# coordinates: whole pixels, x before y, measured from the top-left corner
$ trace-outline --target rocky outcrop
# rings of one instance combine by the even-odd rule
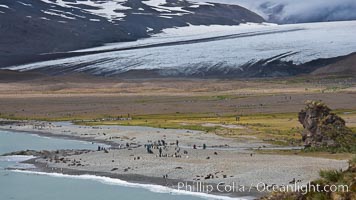
[[[355,148],[355,135],[352,130],[345,126],[345,122],[342,118],[333,113],[331,113],[331,109],[324,104],[323,102],[319,101],[308,101],[305,108],[298,114],[299,122],[303,125],[304,129],[302,133],[302,140],[304,143],[305,147],[315,147],[317,148],[322,147],[338,149],[341,149],[345,151],[353,151]]]

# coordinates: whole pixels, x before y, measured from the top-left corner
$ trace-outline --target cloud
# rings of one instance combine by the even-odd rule
[[[221,3],[236,4],[244,7],[255,12],[263,17],[267,20],[271,22],[280,23],[293,23],[314,22],[329,21],[352,20],[356,20],[356,0],[193,0],[196,1],[201,1]]]

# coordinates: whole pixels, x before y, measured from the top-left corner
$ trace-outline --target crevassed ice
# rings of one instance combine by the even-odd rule
[[[201,69],[206,69],[218,66],[223,68],[228,67],[238,68],[247,63],[255,62],[262,59],[267,59],[282,54],[289,53],[283,60],[299,64],[322,58],[327,58],[345,55],[356,52],[356,41],[354,35],[356,31],[356,21],[348,21],[346,22],[333,22],[287,25],[278,25],[257,27],[257,25],[252,28],[240,28],[228,26],[224,27],[219,26],[181,28],[186,30],[181,32],[179,27],[176,31],[172,29],[149,39],[131,43],[122,43],[125,47],[141,45],[142,46],[150,44],[190,40],[235,34],[243,34],[242,36],[228,37],[223,39],[191,43],[180,45],[161,46],[147,49],[148,48],[103,53],[56,60],[12,67],[8,68],[15,70],[29,70],[52,66],[59,70],[63,67],[86,63],[92,63],[87,66],[77,69],[76,71],[92,70],[93,74],[110,73],[119,73],[134,69],[174,69],[189,74]],[[191,28],[193,32],[187,31]],[[101,62],[95,62],[101,60]]]

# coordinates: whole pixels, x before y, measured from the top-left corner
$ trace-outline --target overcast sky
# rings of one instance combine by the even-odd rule
[[[271,20],[275,22],[284,23],[306,22],[325,21],[345,20],[356,19],[356,0],[192,0],[195,1],[216,2],[219,3],[231,3],[240,5],[249,9],[259,14],[265,18]]]

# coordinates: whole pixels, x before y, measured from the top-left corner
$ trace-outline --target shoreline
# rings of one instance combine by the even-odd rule
[[[193,184],[195,183],[180,180],[172,179],[166,179],[155,177],[151,177],[135,174],[116,174],[104,172],[89,171],[83,170],[77,170],[65,168],[49,167],[44,163],[36,162],[39,157],[36,156],[20,162],[18,163],[30,164],[34,166],[34,168],[5,168],[5,170],[9,170],[15,172],[34,174],[45,175],[51,176],[54,175],[59,177],[80,178],[97,181],[106,178],[112,179],[115,183],[115,181],[124,182],[117,185],[124,187],[134,187],[146,189],[152,192],[174,193],[174,194],[191,196],[206,197],[216,199],[228,199],[226,200],[234,199],[247,200],[258,199],[261,197],[266,195],[268,193],[264,193],[256,191],[243,192],[225,193],[220,192],[215,190],[211,192],[190,191],[184,190],[179,190],[177,186],[179,182]],[[156,187],[162,187],[162,191],[155,191]],[[13,156],[20,156],[18,155],[7,155],[4,157]],[[85,176],[93,176],[92,178],[88,178]],[[211,184],[215,186],[217,185]]]
[[[175,179],[165,179],[157,177],[140,175],[138,174],[116,174],[107,172],[80,170],[65,168],[52,167],[46,166],[47,164],[35,161],[40,157],[36,157],[31,159],[20,162],[21,163],[31,164],[35,166],[35,168],[26,170],[20,169],[15,168],[10,170],[15,170],[37,172],[50,173],[58,173],[60,174],[77,176],[84,175],[90,175],[115,179],[130,182],[128,183],[155,185],[160,186],[179,191],[177,188],[179,182],[193,184],[193,182]],[[81,141],[88,142],[95,142],[99,144],[97,145],[103,144],[108,145],[112,148],[118,147],[118,144],[111,141],[101,140],[93,138],[87,138],[78,136],[54,134],[49,132],[45,132],[32,130],[18,130],[10,128],[6,128],[0,127],[0,130],[8,131],[13,132],[18,132],[35,135],[42,137],[46,137],[64,139]],[[214,195],[218,197],[228,197],[233,198],[252,199],[259,198],[263,196],[268,193],[263,193],[256,191],[228,193],[223,193],[216,191],[216,184],[208,183],[215,186],[215,190],[211,193],[205,193],[193,191],[194,193],[203,194]],[[191,192],[189,191],[181,190],[184,192]],[[13,123],[18,123],[18,120]]]
[[[6,128],[0,127],[0,130],[6,131],[10,131],[24,133],[35,135],[43,137],[47,137],[54,138],[70,140],[74,140],[93,143],[99,144],[97,145],[104,144],[110,146],[110,148],[117,148],[118,144],[114,142],[110,141],[103,140],[92,138],[87,138],[78,136],[68,135],[64,135],[54,134],[49,132],[45,132],[32,130],[19,130],[8,128]]]
[[[244,147],[260,145],[261,143],[243,142],[221,137],[216,135],[197,132],[139,127],[117,127],[113,126],[96,128],[64,124],[57,126],[39,121],[15,121],[13,127],[1,126],[0,130],[28,133],[41,136],[76,140],[90,142],[96,142],[113,146],[106,151],[97,151],[93,150],[85,152],[78,150],[51,151],[44,154],[38,153],[39,157],[23,162],[37,166],[33,172],[58,173],[76,176],[88,175],[101,176],[138,184],[149,184],[163,186],[175,190],[178,186],[178,182],[185,182],[191,184],[195,182],[204,182],[216,186],[220,181],[228,185],[237,183],[246,187],[254,186],[258,183],[263,183],[268,186],[275,185],[279,186],[288,184],[292,179],[299,180],[304,184],[319,177],[319,169],[339,169],[347,167],[347,162],[321,158],[313,158],[300,156],[286,155],[255,154],[250,151],[243,151],[235,149],[205,149],[198,145],[208,142],[209,146],[228,144],[228,147]],[[168,143],[167,148],[164,152],[169,156],[158,156],[158,149],[154,149],[152,154],[147,153],[143,147],[147,140],[157,141],[164,138]],[[238,198],[250,197],[259,198],[268,193],[261,193],[255,189],[243,192],[222,193],[214,190],[213,195],[233,197]],[[177,157],[175,141],[179,139],[181,151]],[[37,122],[45,127],[36,131],[33,127]],[[129,148],[121,148],[121,144],[130,142]],[[197,144],[198,148],[194,150],[190,144]],[[163,175],[169,175],[168,179],[164,179]],[[183,150],[188,152],[183,154]],[[115,140],[108,139],[115,138]]]
[[[266,195],[268,193],[258,192],[257,190],[253,190],[246,192],[241,192],[223,193],[216,190],[216,184],[210,183],[208,184],[215,185],[214,190],[210,193],[201,192],[197,191],[178,190],[178,183],[182,182],[187,183],[193,185],[195,182],[183,181],[185,180],[169,179],[170,178],[165,179],[157,177],[152,177],[136,174],[117,174],[106,172],[95,171],[79,170],[64,168],[50,167],[43,163],[36,162],[37,158],[33,158],[20,163],[32,164],[36,168],[24,170],[16,169],[22,171],[41,172],[51,174],[55,173],[59,174],[75,176],[90,175],[98,177],[104,177],[114,179],[121,181],[125,181],[129,183],[135,184],[146,185],[160,186],[180,192],[184,193],[189,192],[196,193],[197,196],[213,195],[217,197],[225,197],[247,199],[257,199],[261,197]],[[189,195],[194,195],[193,193]]]

